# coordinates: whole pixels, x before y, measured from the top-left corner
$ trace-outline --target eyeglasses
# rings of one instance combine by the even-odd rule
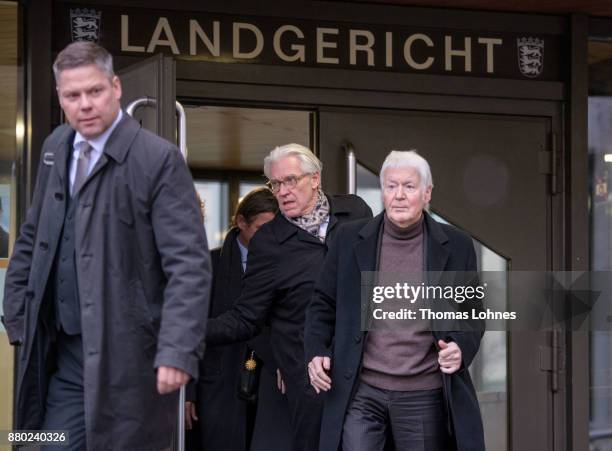
[[[298,176],[292,175],[288,176],[281,180],[272,179],[267,182],[267,186],[275,193],[279,192],[282,185],[284,185],[287,189],[291,189],[295,188],[300,180],[307,176],[312,175],[307,173]]]

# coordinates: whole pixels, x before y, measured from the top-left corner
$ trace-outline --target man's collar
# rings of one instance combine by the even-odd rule
[[[120,108],[119,111],[114,121],[111,126],[107,128],[104,132],[95,138],[87,140],[77,131],[75,135],[73,146],[74,148],[78,148],[82,142],[87,141],[95,150],[99,152],[103,152],[108,139],[122,118],[124,113]]]

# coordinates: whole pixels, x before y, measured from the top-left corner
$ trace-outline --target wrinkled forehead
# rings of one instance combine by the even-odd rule
[[[383,179],[385,183],[409,183],[407,182],[420,183],[421,181],[421,176],[417,168],[412,166],[403,166],[401,167],[390,167],[386,168],[383,175]]]
[[[271,177],[276,179],[285,177],[291,175],[297,176],[301,175],[304,171],[302,170],[301,163],[300,159],[296,156],[292,155],[286,155],[273,162],[270,167]]]

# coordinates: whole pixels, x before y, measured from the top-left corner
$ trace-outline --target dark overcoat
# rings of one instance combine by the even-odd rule
[[[331,247],[307,313],[305,336],[305,353],[307,363],[315,356],[330,356],[332,360],[332,389],[324,394],[324,407],[320,440],[320,451],[337,451],[340,445],[344,418],[358,380],[362,362],[365,333],[361,329],[361,271],[377,271],[378,236],[383,220],[383,213],[369,221],[360,221],[345,225],[338,232],[338,238]],[[432,333],[437,346],[438,339],[457,342],[462,354],[462,367],[452,375],[442,374],[444,392],[458,451],[484,451],[484,435],[478,402],[468,369],[479,348],[482,332],[470,332],[464,331],[442,332],[443,328],[435,327]],[[476,258],[471,238],[454,227],[438,223],[425,213],[426,243],[426,268],[428,272],[453,271],[476,272]]]
[[[183,158],[175,146],[142,128],[138,122],[125,114],[107,141],[103,153],[76,198],[75,257],[82,326],[85,424],[88,450],[157,450],[170,446],[177,413],[178,392],[162,396],[157,393],[155,368],[161,365],[176,367],[197,377],[199,359],[202,355],[210,286],[210,259],[192,178]],[[48,356],[54,333],[50,276],[66,211],[67,164],[75,133],[68,125],[57,128],[45,141],[32,203],[16,243],[6,276],[4,306],[6,328],[11,342],[20,342],[16,397],[17,411],[16,429],[39,429],[42,420],[47,382],[54,360]],[[51,167],[42,161],[54,160]]]
[[[303,342],[305,311],[309,303],[329,245],[334,242],[340,223],[371,216],[371,209],[357,196],[340,196],[328,196],[330,203],[330,220],[325,243],[314,236],[290,222],[280,213],[261,227],[250,242],[247,272],[243,279],[242,294],[232,309],[209,322],[206,339],[209,344],[231,343],[247,340],[256,335],[268,320],[271,328],[271,340],[273,352],[283,376],[292,380],[307,380],[307,373],[304,364],[304,346]]]
[[[239,373],[246,350],[246,342],[224,346],[209,346],[200,365],[200,377],[196,384],[197,390],[196,404],[199,420],[195,425],[196,430],[199,430],[202,449],[224,449],[228,451],[244,451],[246,444],[246,402],[237,397],[237,389]],[[229,232],[222,248],[211,250],[211,257],[213,272],[213,279],[209,317],[215,317],[232,307],[233,303],[240,295],[241,279],[243,274],[240,251],[236,241],[238,231],[234,229]]]
[[[319,410],[311,408],[320,404],[309,384],[307,371],[304,361],[304,330],[305,312],[311,298],[316,280],[319,276],[328,247],[337,237],[338,226],[342,223],[371,216],[371,209],[357,196],[347,195],[343,196],[327,196],[330,203],[330,219],[325,243],[299,227],[279,213],[272,220],[261,227],[250,242],[247,269],[243,281],[242,293],[231,310],[208,322],[207,344],[217,344],[244,341],[256,335],[268,321],[271,332],[270,341],[274,356],[283,376],[287,389],[287,402],[294,413],[291,418],[294,437],[294,446],[302,450],[308,437],[302,437],[303,427],[298,423],[304,419],[303,415],[311,415],[306,421],[319,422]]]
[[[244,342],[208,347],[200,364],[200,378],[197,383],[197,394],[196,403],[199,419],[195,427],[200,433],[202,448],[211,450],[244,451],[247,443],[247,402],[237,396],[240,373],[244,364],[246,355],[249,349],[254,350],[259,363],[267,374],[261,374],[257,407],[258,420],[255,424],[256,449],[291,449],[290,432],[287,421],[288,410],[276,385],[276,371],[277,365],[271,351],[268,328],[264,328],[264,332],[248,342]],[[210,318],[214,318],[231,309],[240,295],[243,272],[240,249],[237,242],[238,229],[230,229],[224,241],[223,246],[211,251],[211,258],[213,270],[213,279],[210,309]]]

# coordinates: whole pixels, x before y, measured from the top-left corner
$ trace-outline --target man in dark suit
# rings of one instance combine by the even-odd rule
[[[208,344],[221,344],[247,340],[257,334],[266,321],[271,326],[271,345],[285,386],[293,431],[293,449],[298,450],[316,450],[318,446],[321,406],[321,401],[310,386],[304,360],[303,336],[305,312],[329,245],[335,240],[339,224],[353,220],[371,217],[371,209],[357,196],[328,196],[320,189],[322,164],[309,149],[297,144],[289,144],[275,149],[264,160],[264,171],[279,204],[280,211],[273,220],[262,226],[252,239],[249,247],[248,262],[241,295],[231,310],[209,321],[206,339]]]
[[[269,332],[266,327],[263,333],[249,341],[219,346],[209,346],[200,365],[200,376],[197,384],[190,383],[187,392],[186,413],[187,429],[195,428],[198,437],[191,436],[193,449],[236,451],[283,450],[290,448],[291,438],[286,403],[277,387],[277,366],[271,354]],[[250,192],[238,203],[231,227],[221,247],[211,251],[213,278],[209,318],[215,318],[231,308],[241,294],[241,281],[246,268],[249,245],[253,236],[262,225],[273,219],[278,211],[278,203],[269,188],[261,187]],[[257,374],[258,382],[252,384],[252,393],[238,392],[246,361],[253,359],[256,364],[252,374]]]
[[[337,451],[340,446],[346,451],[381,451],[392,444],[396,449],[410,451],[484,450],[483,429],[476,394],[467,369],[478,350],[482,334],[480,330],[449,331],[425,320],[409,320],[398,330],[397,324],[387,323],[393,330],[362,330],[361,306],[362,272],[378,271],[378,282],[396,273],[412,273],[415,280],[426,282],[432,272],[440,274],[444,271],[472,272],[476,271],[476,258],[471,238],[454,227],[437,223],[424,211],[430,200],[433,186],[429,164],[414,151],[394,152],[387,157],[381,169],[381,186],[385,211],[372,220],[356,222],[343,226],[328,255],[307,314],[305,337],[305,350],[311,383],[318,393],[325,392],[320,451]]]
[[[210,260],[193,182],[185,162],[176,146],[145,130],[120,109],[121,83],[113,71],[112,59],[106,50],[92,43],[73,43],[58,54],[54,67],[59,101],[69,124],[61,125],[47,138],[41,153],[53,165],[40,164],[32,203],[15,245],[6,276],[4,307],[7,333],[12,344],[21,343],[16,392],[17,429],[43,429],[68,430],[70,450],[139,449],[161,450],[171,446],[178,404],[178,388],[198,373],[198,362],[202,355],[210,285]]]

